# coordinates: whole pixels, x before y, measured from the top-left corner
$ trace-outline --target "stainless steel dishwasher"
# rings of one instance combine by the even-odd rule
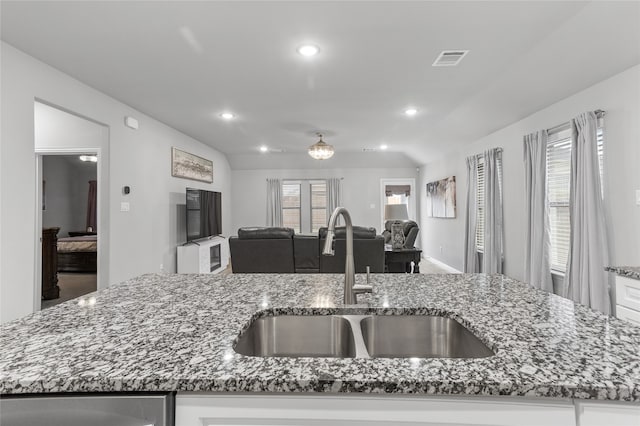
[[[113,393],[111,394],[48,394],[22,396],[4,395],[0,398],[0,425],[5,426],[111,426],[174,426],[174,404],[175,396],[171,393],[157,393],[147,394],[133,393],[129,394]]]

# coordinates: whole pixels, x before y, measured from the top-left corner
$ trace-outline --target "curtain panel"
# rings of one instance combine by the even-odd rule
[[[484,239],[483,264],[482,272],[490,274],[503,272],[503,213],[501,171],[501,154],[502,150],[499,147],[484,151],[484,184],[485,208]]]
[[[546,169],[548,136],[546,129],[524,136],[525,190],[525,209],[526,225],[524,281],[532,286],[553,293],[553,286],[550,263],[550,239],[549,206],[546,189],[546,181],[547,167]]]
[[[464,272],[469,273],[474,273],[479,272],[479,262],[476,244],[477,220],[477,203],[478,181],[477,173],[478,165],[478,159],[476,155],[467,157],[466,161],[467,171],[467,186],[465,220],[465,236],[464,259]]]
[[[603,269],[609,262],[608,245],[607,241],[597,145],[597,118],[594,112],[586,112],[571,120],[572,142],[570,184],[570,232],[569,252],[565,280],[565,296],[577,302],[607,314],[611,312],[611,305],[608,282],[608,273]]]
[[[341,178],[330,178],[326,180],[327,198],[327,218],[329,218],[333,212],[337,207],[341,206],[342,202],[341,185]]]
[[[271,178],[267,180],[267,210],[266,225],[270,227],[283,227],[282,206],[282,191],[280,179],[275,179]]]
[[[86,231],[97,232],[97,181],[95,180],[88,181],[89,185],[88,194],[87,212],[86,219]]]

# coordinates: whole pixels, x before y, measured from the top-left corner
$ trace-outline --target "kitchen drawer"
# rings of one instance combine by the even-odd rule
[[[640,311],[633,310],[617,304],[617,316],[619,319],[623,319],[628,321],[636,325],[640,326]]]
[[[640,311],[640,280],[633,279],[620,276],[616,276],[616,304],[638,311]]]

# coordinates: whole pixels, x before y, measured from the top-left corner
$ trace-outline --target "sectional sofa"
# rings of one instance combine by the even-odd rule
[[[327,233],[327,228],[321,228],[316,235],[295,234],[293,229],[277,227],[253,227],[238,229],[238,235],[229,238],[232,269],[233,273],[344,273],[346,249],[345,227],[336,227],[334,244],[335,256],[321,256]],[[354,246],[354,263],[356,274],[365,272],[368,265],[372,273],[384,273],[384,237],[376,234],[376,228],[353,226]]]

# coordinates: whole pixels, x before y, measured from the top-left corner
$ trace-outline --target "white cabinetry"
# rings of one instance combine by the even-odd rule
[[[577,414],[580,426],[597,426],[612,425],[619,426],[636,426],[640,425],[640,406],[637,404],[597,401],[590,402],[576,402]]]
[[[223,270],[227,267],[229,260],[229,248],[227,239],[223,237],[212,237],[212,238],[191,243],[182,246],[178,246],[177,253],[177,273],[217,273]]]
[[[491,398],[475,397],[444,397],[376,395],[364,396],[348,394],[334,395],[273,395],[189,394],[177,394],[176,403],[176,425],[185,426],[234,425],[254,426],[265,425],[368,426],[420,426],[454,426],[561,426],[576,425],[576,411],[571,399],[533,399],[502,397]]]
[[[624,319],[640,326],[640,280],[638,280],[618,275],[616,278],[616,316],[621,319]]]

